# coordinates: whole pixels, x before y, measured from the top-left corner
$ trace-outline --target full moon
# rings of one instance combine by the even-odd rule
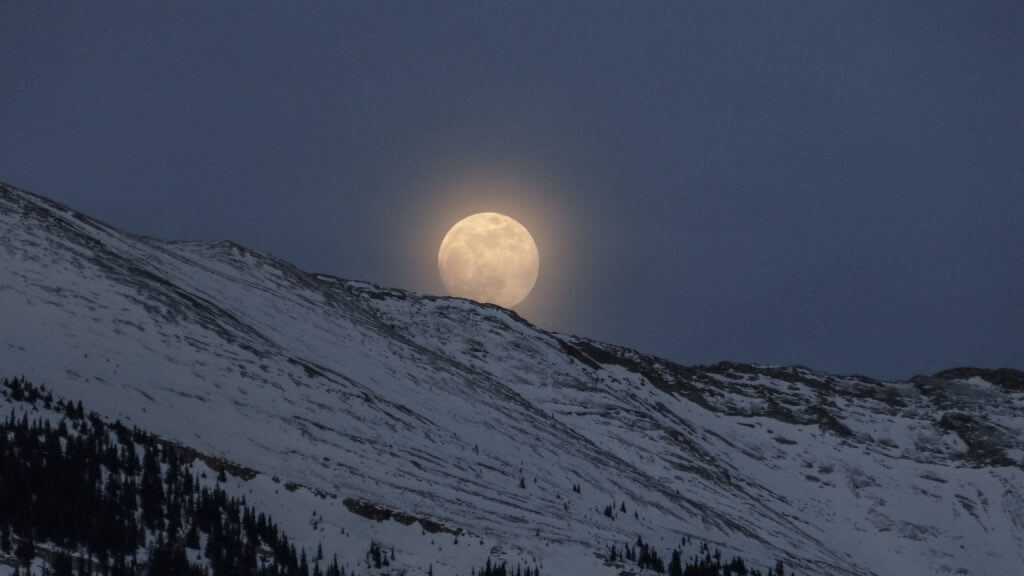
[[[524,226],[510,217],[495,212],[485,212],[471,215],[457,222],[444,237],[438,253],[438,266],[441,278],[449,294],[486,303],[492,303],[508,308],[517,305],[530,293],[538,277],[539,265],[539,253],[533,238]]]

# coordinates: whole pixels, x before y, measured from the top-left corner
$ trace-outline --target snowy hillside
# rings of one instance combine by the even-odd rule
[[[607,344],[540,330],[507,310],[457,299],[433,297],[303,272],[280,260],[227,242],[167,242],[126,234],[45,199],[0,184],[0,376],[23,376],[95,411],[259,473],[236,482],[264,507],[295,518],[281,520],[288,532],[344,554],[365,546],[346,543],[353,533],[383,539],[413,571],[432,563],[435,574],[465,574],[487,556],[532,559],[548,574],[617,574],[603,557],[609,546],[642,537],[669,553],[686,535],[767,565],[780,558],[798,574],[1012,574],[1024,563],[1024,374],[1014,371],[954,370],[901,383],[831,375],[807,369],[732,364],[686,367]],[[386,508],[405,521],[373,521]],[[323,518],[309,535],[310,507]]]

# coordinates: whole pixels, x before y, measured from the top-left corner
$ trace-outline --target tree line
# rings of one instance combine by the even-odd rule
[[[232,497],[219,485],[227,480],[222,468],[213,487],[194,471],[183,450],[138,428],[106,423],[94,412],[87,413],[81,404],[55,399],[50,392],[23,379],[0,380],[0,391],[12,401],[39,404],[62,419],[17,417],[14,411],[0,423],[0,554],[17,561],[16,576],[28,576],[33,559],[42,556],[54,576],[350,576],[335,557],[328,563],[319,546],[312,558],[295,547],[270,516],[247,503],[244,497]],[[753,568],[742,557],[723,562],[720,551],[701,544],[700,553],[685,560],[679,547],[672,551],[667,562],[652,545],[638,536],[634,542],[610,546],[604,560],[611,565],[634,564],[637,568],[671,576],[786,576],[781,560],[765,571]],[[539,567],[510,566],[487,557],[485,565],[471,570],[471,576],[541,576]],[[372,540],[365,559],[367,568],[386,569],[395,562],[395,552]],[[605,516],[627,512],[624,504],[605,506]],[[434,576],[432,565],[425,574]]]
[[[712,553],[707,543],[702,543],[699,553],[684,561],[680,548],[675,548],[667,565],[652,545],[638,536],[634,544],[625,543],[620,548],[614,545],[610,546],[606,558],[610,564],[634,562],[639,568],[670,576],[785,576],[785,568],[782,560],[777,560],[773,568],[769,568],[764,571],[749,567],[748,562],[742,558],[736,556],[730,561],[723,561],[721,551],[717,549]]]
[[[19,574],[27,574],[33,559],[43,555],[54,576],[242,576],[342,576],[336,557],[329,563],[307,558],[305,550],[298,551],[277,524],[242,498],[230,496],[219,486],[207,486],[172,446],[139,429],[105,423],[94,413],[86,414],[82,406],[53,399],[49,392],[22,379],[2,381],[2,391],[12,400],[40,403],[64,417],[54,425],[49,419],[10,415],[0,423],[0,551],[17,559]],[[226,480],[221,470],[218,481]]]

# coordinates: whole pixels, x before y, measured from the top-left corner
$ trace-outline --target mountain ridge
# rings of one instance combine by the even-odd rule
[[[105,416],[144,421],[165,437],[293,482],[450,525],[540,558],[554,542],[573,553],[544,557],[567,573],[584,557],[637,534],[701,536],[748,555],[782,557],[804,573],[881,574],[879,562],[899,562],[905,573],[989,573],[1024,561],[1024,529],[1016,519],[1024,504],[1005,491],[1022,480],[1024,399],[1019,370],[953,369],[897,383],[807,369],[722,362],[707,366],[685,366],[615,345],[539,329],[510,310],[300,271],[286,261],[228,242],[164,241],[122,232],[43,197],[0,184],[0,297],[0,365],[23,370],[72,399],[83,396]],[[628,503],[637,516],[611,519],[594,511],[612,502]],[[946,489],[920,488],[921,474],[946,478]],[[904,546],[869,555],[859,551],[891,540]],[[849,519],[851,530],[838,528],[829,516]],[[980,528],[965,528],[959,518],[974,518]],[[969,544],[971,552],[949,553],[952,547]],[[934,520],[918,516],[938,505]],[[569,489],[585,483],[584,495]]]
[[[288,267],[304,275],[336,282],[345,282],[354,285],[364,284],[373,290],[372,298],[381,298],[383,294],[403,294],[408,297],[448,299],[465,301],[482,307],[501,311],[537,330],[595,341],[593,338],[541,328],[520,315],[515,310],[488,303],[476,302],[462,297],[427,294],[401,288],[381,285],[368,280],[343,277],[329,273],[313,271],[301,271],[286,259],[267,252],[251,248],[228,238],[208,240],[168,239],[137,233],[124,231],[100,219],[95,218],[48,197],[22,189],[0,180],[0,192],[12,195],[16,193],[48,204],[54,208],[73,214],[77,219],[112,230],[140,241],[161,244],[195,245],[213,247],[224,247],[232,251],[251,254],[272,261],[279,266]],[[992,382],[998,384],[1002,381],[1011,382],[1014,389],[1024,386],[1024,370],[1006,366],[1000,367],[987,367],[968,365],[959,365],[929,374],[916,374],[905,380],[911,381],[917,377],[957,378],[965,374],[973,376],[989,376],[995,378]],[[882,380],[861,372],[837,373],[818,370],[802,364],[787,365],[721,360],[708,364],[694,364],[686,365],[670,359],[652,354],[644,354],[660,361],[699,369],[710,369],[729,366],[757,366],[769,368],[786,368],[813,371],[838,377],[855,378],[860,380],[881,382]],[[607,342],[597,342],[630,350],[638,350]]]

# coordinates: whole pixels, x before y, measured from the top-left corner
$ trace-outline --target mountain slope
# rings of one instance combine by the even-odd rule
[[[667,551],[684,535],[705,538],[744,556],[783,560],[803,574],[861,574],[1010,573],[1024,558],[1024,374],[959,369],[900,383],[836,376],[805,369],[727,364],[689,368],[602,343],[539,330],[507,310],[456,299],[431,297],[303,272],[282,261],[227,242],[167,242],[125,234],[46,199],[5,186],[0,188],[0,371],[24,375],[72,400],[80,399],[105,416],[140,425],[158,435],[338,500],[359,500],[475,535],[505,551],[542,559],[550,573],[613,573],[594,554],[641,534]],[[613,502],[628,509],[611,519],[600,511]]]

